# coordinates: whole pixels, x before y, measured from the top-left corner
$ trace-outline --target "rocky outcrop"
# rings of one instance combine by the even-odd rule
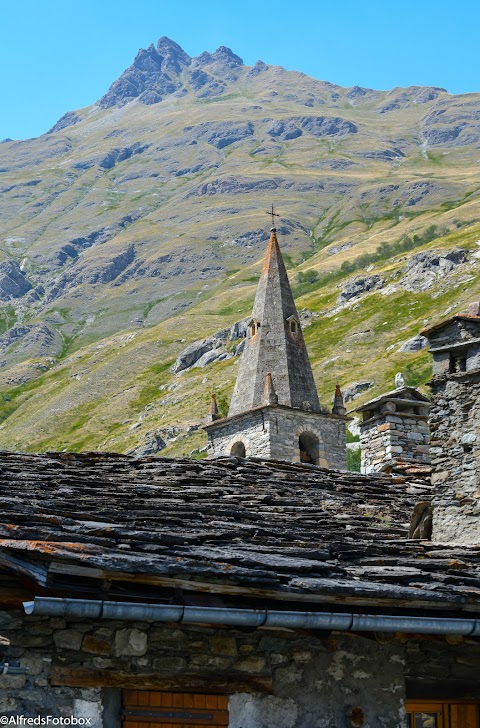
[[[103,108],[122,106],[130,101],[137,100],[146,105],[156,104],[162,101],[164,97],[175,93],[183,95],[191,88],[199,98],[207,98],[220,95],[224,92],[228,83],[236,81],[244,67],[242,59],[224,46],[219,47],[214,53],[205,52],[193,59],[175,42],[163,36],[155,47],[152,43],[147,49],[140,49],[133,63],[110,88],[98,103]]]
[[[45,324],[17,324],[0,336],[0,356],[4,357],[0,362],[0,368],[6,366],[10,363],[28,359],[50,356],[56,356],[62,351],[63,345],[63,340],[60,334],[53,328]]]
[[[149,148],[149,144],[142,144],[137,142],[128,147],[112,149],[106,156],[102,158],[98,165],[105,170],[110,170],[117,164],[123,161],[130,159],[132,156],[140,154]]]
[[[203,355],[211,350],[215,345],[215,340],[212,338],[194,342],[180,353],[171,369],[172,373],[178,373],[192,367],[196,362],[200,360]]]
[[[382,150],[373,150],[362,152],[361,156],[368,159],[377,159],[387,161],[394,161],[402,159],[406,156],[401,150],[397,148]]]
[[[207,122],[199,124],[194,127],[188,126],[183,130],[186,132],[191,132],[190,136],[195,140],[204,141],[218,149],[222,149],[230,145],[253,135],[254,125],[250,122],[217,121],[219,122]]]
[[[473,144],[477,145],[480,141],[480,102],[476,96],[458,97],[440,100],[425,117],[422,123],[422,133],[426,147],[454,147]]]
[[[222,361],[240,355],[243,350],[244,340],[230,351],[225,348],[226,340],[230,341],[246,337],[249,318],[244,320],[236,322],[229,328],[222,329],[206,339],[194,342],[181,352],[171,369],[172,373],[178,373],[193,367],[197,367],[202,368],[216,361]]]
[[[348,282],[343,288],[338,300],[339,303],[344,303],[360,296],[368,292],[382,288],[385,280],[378,275],[373,275],[371,276],[360,276]]]
[[[138,458],[143,457],[148,457],[156,454],[164,449],[168,445],[158,432],[153,433],[149,433],[148,437],[137,447],[129,451],[128,454]]]
[[[402,286],[408,290],[414,292],[426,290],[432,286],[440,276],[446,275],[450,273],[458,266],[466,262],[467,259],[465,250],[461,249],[456,249],[448,252],[430,251],[421,252],[414,255],[408,262],[404,269],[405,274],[401,282]]]
[[[62,130],[79,122],[80,118],[75,112],[69,111],[61,117],[51,129],[46,133],[50,134]]]
[[[277,189],[279,185],[277,180],[270,178],[256,179],[248,179],[236,177],[226,177],[222,179],[216,179],[200,185],[189,193],[186,197],[201,196],[208,196],[224,194],[241,194],[255,190],[272,190]]]
[[[100,245],[110,240],[131,224],[142,217],[142,210],[137,210],[129,214],[122,216],[116,223],[93,231],[83,236],[73,238],[56,252],[55,261],[55,265],[64,265],[69,259],[73,260],[77,259],[81,252],[96,245]]]
[[[398,350],[399,352],[404,353],[417,352],[422,350],[427,347],[428,347],[429,343],[427,338],[420,334],[406,341]]]
[[[342,388],[343,397],[345,402],[352,401],[356,399],[359,395],[373,386],[375,382],[373,381],[365,381],[355,382],[348,385]]]
[[[16,261],[10,260],[0,262],[0,301],[6,301],[24,296],[27,292],[31,290],[32,286]]]
[[[442,94],[447,93],[445,89],[438,87],[432,87],[413,86],[403,89],[395,88],[390,91],[387,96],[387,100],[378,109],[378,113],[385,113],[401,109],[409,108],[414,105],[426,103],[436,99]]]
[[[54,300],[68,290],[82,284],[106,284],[111,282],[118,278],[133,261],[135,257],[135,248],[131,243],[124,252],[112,255],[99,255],[87,260],[79,259],[60,276],[54,282],[47,292],[47,302]]]
[[[354,134],[358,132],[358,128],[355,124],[340,117],[312,116],[304,117],[291,117],[286,119],[274,120],[264,120],[270,123],[265,132],[272,138],[284,141],[294,139],[302,135],[304,131],[317,137],[332,136],[342,136],[350,134]]]
[[[223,349],[218,348],[207,352],[200,357],[200,359],[196,361],[193,367],[203,368],[210,364],[214,362],[227,360],[233,357],[235,353],[228,352]]]
[[[240,321],[235,322],[231,327],[229,336],[230,340],[234,340],[244,338],[246,337],[248,328],[248,324],[250,320],[250,316]]]

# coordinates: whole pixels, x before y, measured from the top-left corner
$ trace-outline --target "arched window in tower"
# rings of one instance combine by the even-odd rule
[[[250,337],[254,337],[258,332],[260,327],[260,323],[257,320],[253,319],[249,322],[248,328]]]
[[[314,433],[306,431],[300,434],[298,445],[300,453],[300,461],[303,462],[317,465],[319,460],[319,439]]]
[[[246,457],[246,449],[244,443],[241,441],[236,441],[232,446],[229,454],[235,457],[244,458]]]

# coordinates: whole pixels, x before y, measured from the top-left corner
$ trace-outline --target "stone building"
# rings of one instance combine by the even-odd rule
[[[468,313],[457,315],[425,330],[421,333],[428,338],[433,359],[433,377],[431,381],[432,405],[430,417],[431,436],[432,482],[436,487],[433,523],[433,538],[447,542],[480,543],[480,303],[471,304]]]
[[[429,399],[413,387],[403,386],[369,401],[355,410],[363,417],[359,425],[360,431],[361,459],[361,473],[368,473],[388,470],[403,462],[424,465],[430,463],[429,446],[430,437],[428,420],[430,405]]]
[[[159,728],[211,726],[235,728],[478,728],[480,694],[479,545],[467,548],[408,538],[409,518],[418,499],[429,499],[431,485],[424,479],[330,471],[301,464],[231,458],[201,461],[91,454],[24,455],[0,454],[0,495],[2,502],[0,553],[0,716],[71,719],[94,728]]]
[[[209,456],[235,455],[241,457],[258,457],[307,462],[325,467],[346,469],[346,418],[340,391],[336,392],[334,409],[329,413],[321,408],[299,318],[274,227],[272,230],[248,328],[247,337],[227,419],[211,418],[207,427]]]

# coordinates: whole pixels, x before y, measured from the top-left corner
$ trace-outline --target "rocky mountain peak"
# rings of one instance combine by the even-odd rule
[[[113,83],[105,96],[99,101],[99,105],[103,108],[122,105],[136,99],[147,105],[160,102],[164,96],[173,93],[179,89],[182,85],[178,78],[184,69],[191,63],[191,59],[179,45],[167,37],[160,37],[156,47],[152,44],[146,49],[140,49],[132,65]]]
[[[213,64],[226,65],[231,68],[243,65],[243,60],[230,49],[224,46],[220,46],[213,54],[206,51],[200,54],[196,59],[197,65],[208,65]]]
[[[176,42],[163,35],[158,41],[156,47],[152,44],[146,49],[140,49],[132,64],[111,86],[107,93],[98,103],[103,108],[121,106],[135,99],[148,105],[160,102],[164,96],[183,89],[183,83],[179,76],[192,65],[192,72],[187,75],[187,82],[202,96],[218,95],[224,92],[226,81],[235,81],[243,64],[243,60],[227,47],[221,46],[213,53],[205,52],[193,60]],[[203,70],[207,65],[213,76]]]
[[[191,64],[192,59],[177,43],[165,36],[163,36],[158,40],[157,47],[157,52],[162,61],[162,70],[167,73],[179,74],[187,66]]]
[[[152,44],[146,49],[139,49],[132,65],[136,68],[142,70],[153,70],[155,67],[160,68],[162,59],[157,52],[154,45]]]

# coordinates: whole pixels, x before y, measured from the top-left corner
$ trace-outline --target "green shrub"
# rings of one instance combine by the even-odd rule
[[[319,273],[315,270],[312,269],[305,272],[299,272],[297,275],[297,282],[301,284],[305,283],[308,284],[313,284],[319,281]]]
[[[363,254],[352,260],[343,262],[340,267],[341,273],[350,273],[356,270],[364,268],[373,263],[390,258],[401,253],[408,251],[432,241],[437,236],[437,226],[431,225],[420,235],[414,235],[413,238],[406,236],[393,243],[388,243],[384,242],[379,245],[374,252]]]

